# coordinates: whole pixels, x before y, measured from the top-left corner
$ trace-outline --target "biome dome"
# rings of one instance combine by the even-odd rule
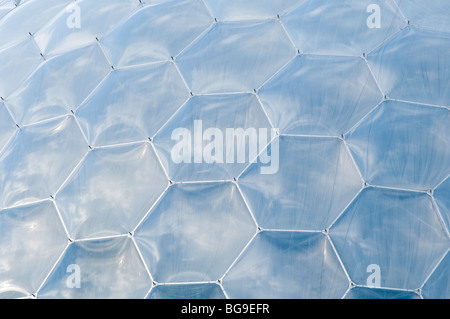
[[[2,0],[0,9],[0,298],[450,298],[450,236],[450,2],[443,0],[339,0],[76,0]]]

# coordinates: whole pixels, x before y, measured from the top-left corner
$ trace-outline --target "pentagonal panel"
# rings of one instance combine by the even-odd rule
[[[365,61],[358,57],[339,57],[306,55],[297,57],[281,72],[261,88],[259,94],[262,102],[274,126],[280,129],[281,133],[324,135],[338,136],[345,133],[382,100],[382,96]],[[347,74],[343,79],[342,74]]]
[[[136,241],[155,280],[159,282],[212,281],[220,278],[245,246],[256,231],[256,227],[236,186],[231,183],[205,183],[203,184],[179,184],[172,186],[138,229],[135,234]]]
[[[96,41],[96,37],[100,37],[118,25],[136,10],[139,6],[137,1],[131,0],[98,0],[94,1],[88,0],[73,2],[66,7],[48,23],[35,34],[35,40],[45,55],[56,54],[69,51],[83,46]]]
[[[55,268],[38,294],[38,298],[65,298],[70,299],[83,298],[143,298],[151,285],[151,281],[137,250],[131,238],[122,237],[107,239],[76,242],[71,244],[66,251],[64,256]]]
[[[448,252],[445,258],[441,262],[422,288],[422,294],[424,298],[429,299],[450,299],[450,253]]]
[[[0,74],[9,75],[0,77],[0,96],[6,98],[15,90],[26,77],[28,77],[43,60],[40,54],[39,49],[33,41],[33,40],[30,36],[23,41],[18,43],[11,47],[0,51]],[[15,57],[20,56],[20,59]]]
[[[273,174],[261,174],[261,161],[257,164],[253,164],[239,179],[239,184],[259,225],[263,228],[280,229],[324,230],[337,217],[362,187],[362,181],[351,159],[347,150],[341,140],[332,138],[314,138],[281,136],[279,140],[279,151],[272,145],[272,157],[279,156],[279,169]]]
[[[138,68],[119,69],[110,74],[76,112],[77,117],[91,145],[96,146],[142,140],[152,137],[177,109],[187,100],[189,93],[173,63],[167,62],[143,66]]]
[[[257,88],[291,59],[295,56],[295,50],[278,21],[269,20],[269,21],[234,22],[218,23],[205,35],[184,51],[176,60],[179,67],[191,90],[195,93],[249,92]]]
[[[432,189],[450,173],[450,119],[450,113],[448,109],[390,101],[385,101],[347,136],[347,143],[364,178],[369,184],[417,189]]]
[[[101,81],[111,71],[111,69],[97,43],[89,46],[60,55],[48,60],[44,63],[27,79],[22,84],[8,99],[8,104],[16,120],[21,125],[35,122],[66,114],[75,109]]]
[[[221,21],[236,21],[243,20],[272,19],[292,8],[304,0],[287,0],[283,1],[263,0],[246,0],[248,1],[236,0],[221,1],[213,0],[206,0],[207,5],[211,8],[214,17]]]
[[[67,237],[54,205],[50,200],[25,206],[17,207],[0,211],[0,298],[14,298],[26,296],[35,293],[63,251],[67,243]]]
[[[0,103],[0,152],[12,136],[16,130],[16,127],[13,120],[10,115],[4,104],[5,103]]]
[[[69,116],[22,128],[14,138],[13,142],[6,148],[0,158],[0,200],[0,207],[10,206],[46,198],[55,193],[87,151],[88,147],[73,117]]]
[[[403,100],[448,106],[450,105],[450,62],[448,58],[450,55],[450,47],[448,44],[450,40],[450,34],[421,30],[413,28],[406,28],[393,39],[370,54],[367,58],[373,72],[383,91],[390,97]]]
[[[170,285],[158,285],[153,288],[152,289],[147,299],[224,299],[225,297],[223,293],[221,288],[216,284],[172,284]]]
[[[244,299],[257,298],[283,298],[287,299],[310,298],[341,298],[348,288],[349,282],[326,236],[320,233],[282,232],[263,231],[259,233],[237,262],[230,270],[224,278],[223,283],[225,290],[230,298],[240,298]]]
[[[393,290],[372,288],[358,287],[354,287],[346,294],[345,299],[420,299],[420,297],[417,293],[409,291]]]
[[[71,236],[75,238],[97,237],[131,232],[168,185],[168,181],[151,146],[147,143],[133,145],[100,149],[95,149],[88,154],[83,164],[74,174],[67,183],[56,196],[56,201]]]
[[[359,56],[377,47],[407,24],[393,0],[343,0],[338,2],[325,0],[307,0],[293,11],[282,17],[282,21],[298,49],[304,52],[311,53],[341,55],[355,55]]]
[[[256,96],[252,94],[227,94],[225,95],[194,96],[180,109],[154,138],[155,147],[159,153],[162,161],[168,172],[171,180],[180,181],[230,180],[239,175],[268,143],[273,135],[270,124]]]
[[[448,178],[438,186],[434,191],[434,196],[436,203],[449,231],[450,231],[450,178]]]
[[[443,31],[450,32],[450,22],[448,18],[448,14],[450,11],[450,2],[446,1],[434,1],[424,2],[420,0],[413,0],[405,1],[397,0],[399,7],[411,24],[428,29],[439,31]]]
[[[105,46],[107,54],[114,65],[120,66],[140,64],[155,61],[165,61],[175,56],[212,24],[213,20],[204,4],[202,0],[183,0],[179,1],[171,1],[142,9],[135,14],[126,22],[113,31],[100,41]]]
[[[1,38],[0,48],[4,48],[12,45],[25,39],[29,36],[29,33],[34,34],[37,30],[43,26],[52,18],[64,9],[72,0],[34,0],[23,2],[22,4],[12,11],[0,21],[0,40]]]
[[[377,285],[384,287],[406,289],[418,289],[448,248],[450,243],[448,238],[437,214],[434,210],[430,196],[424,193],[372,188],[366,188],[348,208],[330,231],[330,235],[351,279],[357,284],[366,285]]]

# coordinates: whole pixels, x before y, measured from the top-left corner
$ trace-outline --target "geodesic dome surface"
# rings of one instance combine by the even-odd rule
[[[140,0],[2,0],[0,10],[0,298],[450,298],[450,19],[450,2],[443,0],[339,0]],[[242,140],[230,133],[244,132]]]

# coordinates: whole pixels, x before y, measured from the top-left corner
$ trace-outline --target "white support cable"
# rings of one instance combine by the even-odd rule
[[[162,199],[166,194],[171,186],[171,185],[168,181],[168,184],[166,188],[151,206],[144,215],[134,228],[133,227],[132,233],[135,234],[136,230],[140,227],[147,218],[147,217],[153,210],[161,201]]]
[[[155,281],[152,274],[151,275],[150,267],[145,261],[144,257],[133,235],[132,237],[131,235],[131,239],[140,259],[140,260],[144,266],[145,269],[152,283],[151,282],[151,286],[148,292],[147,293],[145,298],[148,297],[148,296],[154,285],[153,284]]]
[[[66,234],[68,240],[72,242],[73,242],[73,238],[72,238],[64,220],[64,219],[60,211],[59,207],[58,207],[54,198],[51,198],[51,202],[52,202],[58,215],[60,221]]]
[[[447,256],[449,253],[450,255],[450,246],[447,250],[441,257],[433,268],[430,272],[426,277],[424,281],[420,287],[418,288],[422,291],[424,287],[427,283],[431,277]]]
[[[252,243],[256,237],[257,237],[260,232],[261,231],[256,231],[255,233],[247,243],[238,255],[230,265],[225,272],[220,278],[220,280],[223,284],[224,279],[229,272],[234,266],[236,263],[245,252]]]
[[[438,220],[447,236],[447,237],[450,241],[450,231],[448,228],[448,227],[445,222],[444,218],[436,201],[433,194],[428,193],[428,195],[430,195],[431,200],[434,207],[435,212],[437,215]]]
[[[336,248],[328,231],[326,235],[325,234],[326,239],[332,248],[333,251],[336,257],[337,258],[341,268],[343,271],[347,279],[349,284],[349,288],[351,288],[353,282],[343,262],[341,257]]]
[[[56,199],[57,196],[63,187],[65,187],[70,181],[72,177],[78,170],[84,162],[86,158],[91,151],[91,149],[88,149],[81,159],[79,161],[75,166],[74,168],[65,179],[60,186],[55,192],[55,193],[51,195]]]
[[[147,143],[149,143],[152,150],[157,159],[162,170],[169,184],[169,185],[173,183],[169,175],[169,169],[167,166],[167,170],[163,163],[155,146],[153,143],[153,141],[147,141]]]
[[[358,165],[357,164],[355,159],[351,151],[349,146],[344,138],[342,141],[343,144],[348,156],[349,156],[353,164],[353,165],[357,172],[363,185],[363,187],[366,182],[362,173]]]
[[[34,294],[37,299],[39,295],[39,294],[41,290],[47,282],[50,276],[56,268],[60,263],[64,256],[65,256],[66,252],[71,244],[69,241],[66,244],[65,248],[63,250],[60,254],[56,261],[49,271],[40,285]]]
[[[117,234],[115,235],[107,235],[103,236],[89,237],[73,239],[73,243],[78,243],[94,241],[98,241],[114,239],[124,238],[129,236],[129,234]]]
[[[154,138],[168,125],[175,116],[179,113],[181,109],[183,109],[185,105],[189,102],[192,97],[190,96],[189,95],[186,99],[175,111],[165,122],[165,123],[160,126],[160,127],[150,138],[153,144],[153,142]]]
[[[252,210],[248,203],[244,194],[241,189],[239,184],[237,182],[234,182],[235,186],[237,189],[246,207],[249,214],[252,219],[256,229],[260,228],[260,227]]]

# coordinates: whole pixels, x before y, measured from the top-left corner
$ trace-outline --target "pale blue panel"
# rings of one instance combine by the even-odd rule
[[[55,268],[38,294],[38,298],[76,299],[81,298],[107,298],[111,299],[118,298],[143,298],[148,291],[151,284],[150,278],[131,238],[121,237],[115,238],[71,243],[63,257]],[[75,281],[74,275],[79,274],[80,283],[79,288],[73,285]],[[77,274],[75,269],[73,265],[79,266]]]
[[[362,181],[342,141],[336,138],[317,138],[280,136],[279,145],[280,169],[274,174],[260,174],[260,164],[253,164],[239,179],[240,186],[258,223],[263,228],[280,229],[322,230],[328,227],[349,203],[362,187]],[[272,156],[275,151],[272,147]]]
[[[249,299],[258,298],[286,298],[290,299],[309,298],[341,298],[348,288],[349,282],[326,236],[320,233],[282,232],[262,231],[257,236],[237,262],[230,270],[224,278],[223,285],[229,297]]]
[[[407,25],[407,21],[404,19],[393,0],[342,0],[338,1],[322,0],[307,0],[295,10],[281,18],[298,49],[307,53],[342,55],[355,55],[360,56],[379,46],[391,36]],[[367,22],[374,10],[369,5],[377,5],[379,10],[380,28],[370,28],[371,24]]]
[[[450,177],[449,177],[437,187],[434,191],[434,197],[440,212],[446,224],[448,230],[450,230]]]
[[[154,138],[155,147],[160,154],[162,162],[167,169],[171,179],[178,181],[230,180],[239,175],[256,157],[258,150],[253,158],[250,158],[249,145],[254,142],[263,149],[269,142],[271,137],[271,127],[256,96],[252,94],[227,94],[225,95],[193,96],[173,117],[170,121]],[[236,145],[233,159],[227,160],[227,153],[231,154],[232,143],[226,137],[226,131],[230,128],[242,128],[243,130],[254,129],[259,140],[250,142],[246,139],[244,163],[238,163],[237,151]],[[208,152],[206,147],[212,142],[206,140],[196,144],[195,139],[203,140],[204,132],[211,128],[218,128],[222,136],[223,148],[222,152],[216,149],[217,161],[209,163],[209,155],[214,152]],[[178,143],[186,143],[191,146],[190,163],[182,162],[177,164],[172,157],[172,152]],[[190,138],[181,139],[176,136],[172,139],[173,132],[180,127],[190,131]],[[201,121],[201,128],[195,131],[195,121]],[[265,130],[267,135],[265,139],[259,133],[260,128]],[[210,140],[220,139],[219,134]],[[200,163],[195,162],[197,156]],[[196,146],[201,143],[200,147]]]
[[[43,60],[41,56],[38,48],[31,37],[27,37],[24,41],[18,43],[13,46],[0,51],[0,74],[5,74],[9,75],[0,77],[0,96],[6,98],[28,77]],[[15,58],[20,55],[20,59]]]
[[[365,179],[369,184],[416,189],[432,189],[450,173],[450,112],[447,108],[432,107],[391,101],[387,101],[382,104],[348,135],[346,140]]]
[[[0,49],[14,44],[23,40],[29,36],[29,33],[34,34],[38,29],[42,27],[52,18],[64,9],[72,0],[29,0],[22,2],[18,9],[13,10],[7,15],[0,20]]]
[[[153,287],[147,299],[224,299],[225,297],[223,293],[221,288],[216,284],[178,284],[173,285],[160,285]]]
[[[221,21],[247,20],[266,19],[272,19],[293,8],[305,0],[285,0],[281,1],[267,0],[248,0],[244,1],[240,0],[204,0],[210,8],[214,16],[214,17]]]
[[[416,0],[396,0],[401,10],[411,24],[433,30],[450,32],[450,21],[449,17],[450,9],[450,2],[445,0],[434,0],[430,1]]]
[[[155,61],[167,60],[177,55],[189,44],[211,25],[213,20],[204,4],[202,0],[177,0],[141,9],[128,20],[101,40],[102,45],[104,45],[108,56],[114,65],[120,66],[140,64]]]
[[[111,69],[97,43],[93,45],[69,52],[65,54],[55,57],[40,65],[36,70],[12,95],[8,97],[7,102],[16,120],[21,125],[35,122],[70,113],[70,111],[75,109],[110,71]]]
[[[269,20],[267,21],[237,22],[218,23],[204,36],[189,47],[176,59],[177,63],[189,86],[194,93],[250,92],[262,85],[265,81],[295,56],[295,50],[279,22]]]
[[[349,207],[338,221],[330,230],[330,236],[352,280],[359,285],[373,284],[368,276],[374,275],[374,271],[368,271],[369,265],[378,265],[380,270],[379,275],[381,287],[385,287],[405,289],[415,289],[419,288],[450,246],[450,241],[433,206],[430,196],[425,193],[392,190],[373,188],[366,188],[360,195]]]
[[[55,193],[87,151],[88,147],[73,117],[67,116],[31,126],[23,127],[0,156],[0,201],[0,207],[10,206],[47,198]]]
[[[450,34],[435,32],[413,28],[406,28],[389,42],[368,55],[367,59],[372,70],[383,91],[388,97],[410,101],[439,105],[450,106],[450,58]]]
[[[8,141],[13,135],[16,130],[15,124],[8,111],[4,104],[5,103],[0,103],[0,151],[1,151]]]
[[[165,62],[134,68],[120,69],[112,72],[77,110],[76,115],[91,145],[97,146],[143,140],[153,136],[173,114],[189,97],[189,93],[173,63]]]
[[[159,282],[214,281],[221,277],[236,258],[256,231],[256,227],[246,206],[234,183],[204,183],[202,184],[180,184],[171,186],[166,194],[152,211],[144,222],[136,231],[135,236],[137,244],[155,280]]]
[[[424,298],[429,299],[450,299],[450,253],[448,252],[446,256],[439,265],[430,277],[425,284],[422,289],[422,294]]]
[[[102,36],[119,24],[135,11],[139,8],[139,2],[134,0],[81,0],[70,4],[35,34],[35,39],[45,56],[69,51],[83,46],[96,41],[96,37]],[[79,25],[75,24],[79,22]]]
[[[420,297],[417,293],[408,291],[390,290],[384,289],[370,288],[358,287],[354,287],[346,294],[345,299],[420,299]]]
[[[13,298],[27,296],[35,293],[63,251],[67,243],[67,237],[54,205],[51,201],[45,201],[38,203],[17,207],[0,211],[0,298]]]
[[[339,136],[345,133],[382,100],[382,96],[364,60],[358,57],[341,57],[308,55],[298,57],[281,72],[261,88],[259,92],[262,102],[274,126],[280,129],[281,133],[304,134]]]
[[[4,1],[0,2],[0,19],[1,19],[16,7],[16,1],[14,0],[2,0]]]
[[[60,191],[56,194],[55,198],[70,235],[74,238],[96,237],[123,234],[132,231],[168,185],[168,181],[150,144],[146,143],[91,150],[83,163]]]

